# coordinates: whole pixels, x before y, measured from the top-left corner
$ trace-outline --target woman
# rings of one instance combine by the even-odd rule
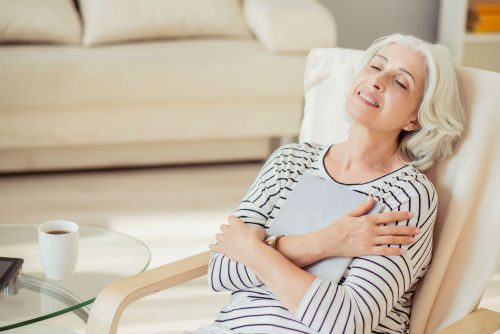
[[[231,301],[222,311],[213,325],[200,328],[197,333],[408,333],[415,284],[425,275],[431,259],[432,232],[437,210],[437,195],[432,183],[420,172],[430,167],[435,160],[449,155],[464,130],[465,117],[460,98],[455,69],[448,52],[444,47],[427,43],[411,36],[397,34],[377,39],[367,51],[347,97],[347,110],[352,122],[348,141],[328,147],[309,143],[287,145],[277,150],[269,159],[240,205],[235,216],[231,216],[216,237],[217,242],[209,247],[214,251],[209,266],[209,285],[214,291],[233,290]],[[305,235],[280,237],[266,236],[266,228],[270,225],[292,189],[303,174],[310,174],[326,179],[370,196],[367,202],[326,228]],[[334,256],[352,257],[353,261],[338,284],[316,277],[302,268],[321,259]],[[384,203],[386,210],[378,215],[366,216],[375,199]],[[271,237],[266,245],[265,237]]]

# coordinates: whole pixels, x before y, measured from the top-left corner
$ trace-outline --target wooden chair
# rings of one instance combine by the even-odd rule
[[[459,75],[467,113],[468,125],[465,135],[453,157],[436,163],[426,174],[434,183],[439,194],[439,211],[434,233],[433,258],[431,266],[415,295],[410,326],[412,334],[430,333],[451,334],[493,333],[500,329],[500,313],[489,310],[477,308],[486,286],[499,264],[500,248],[500,74],[469,68],[459,68]],[[342,141],[347,135],[349,124],[344,112],[344,92],[363,52],[356,50],[334,48],[312,50],[308,57],[305,79],[306,102],[300,140],[326,144]],[[87,334],[115,333],[123,310],[133,301],[206,274],[210,252],[205,252],[116,282],[106,287],[98,296],[92,307],[87,326]]]

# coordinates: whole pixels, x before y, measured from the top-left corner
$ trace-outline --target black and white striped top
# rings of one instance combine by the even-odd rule
[[[232,290],[231,302],[223,308],[213,326],[221,328],[221,332],[242,333],[409,333],[409,321],[415,285],[424,275],[431,260],[433,227],[437,211],[437,194],[434,187],[427,177],[409,164],[397,170],[369,182],[358,184],[341,184],[359,192],[373,195],[375,199],[384,203],[387,210],[412,211],[413,219],[397,222],[398,225],[418,226],[421,230],[413,244],[404,247],[409,251],[403,256],[364,256],[354,258],[338,284],[318,278],[310,285],[295,314],[290,313],[277,298],[256,276],[249,268],[218,253],[212,254],[209,265],[208,279],[210,288],[215,291]],[[239,206],[236,215],[246,223],[269,227],[300,177],[306,173],[336,182],[325,170],[324,158],[330,147],[307,143],[287,145],[274,152],[263,167],[259,175]],[[390,245],[390,247],[401,247],[401,245]]]

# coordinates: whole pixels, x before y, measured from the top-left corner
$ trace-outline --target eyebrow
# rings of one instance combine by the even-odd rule
[[[403,68],[400,67],[399,69],[404,72],[407,73],[413,80],[415,84],[416,82],[416,81],[412,74],[407,70]],[[388,62],[388,58],[382,55],[378,54],[374,55],[384,59],[387,63]]]

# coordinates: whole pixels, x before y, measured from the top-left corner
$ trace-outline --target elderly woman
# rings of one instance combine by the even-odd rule
[[[448,51],[444,47],[427,43],[414,37],[397,34],[377,39],[368,50],[348,92],[346,109],[352,121],[348,140],[340,144],[325,146],[309,143],[287,145],[273,153],[227,225],[222,225],[214,243],[209,247],[214,251],[209,266],[209,285],[214,291],[233,290],[231,301],[220,313],[214,324],[198,329],[196,333],[408,333],[413,297],[417,283],[425,275],[431,260],[433,227],[437,212],[438,197],[432,184],[422,172],[430,167],[435,160],[449,155],[463,131],[465,120],[454,66]],[[364,204],[327,227],[304,235],[280,237],[266,236],[266,231],[303,174],[310,174],[370,196]],[[335,256],[352,257],[353,261],[337,284],[315,276],[302,268],[319,260]],[[375,200],[385,203],[385,212],[373,215],[366,215]]]

